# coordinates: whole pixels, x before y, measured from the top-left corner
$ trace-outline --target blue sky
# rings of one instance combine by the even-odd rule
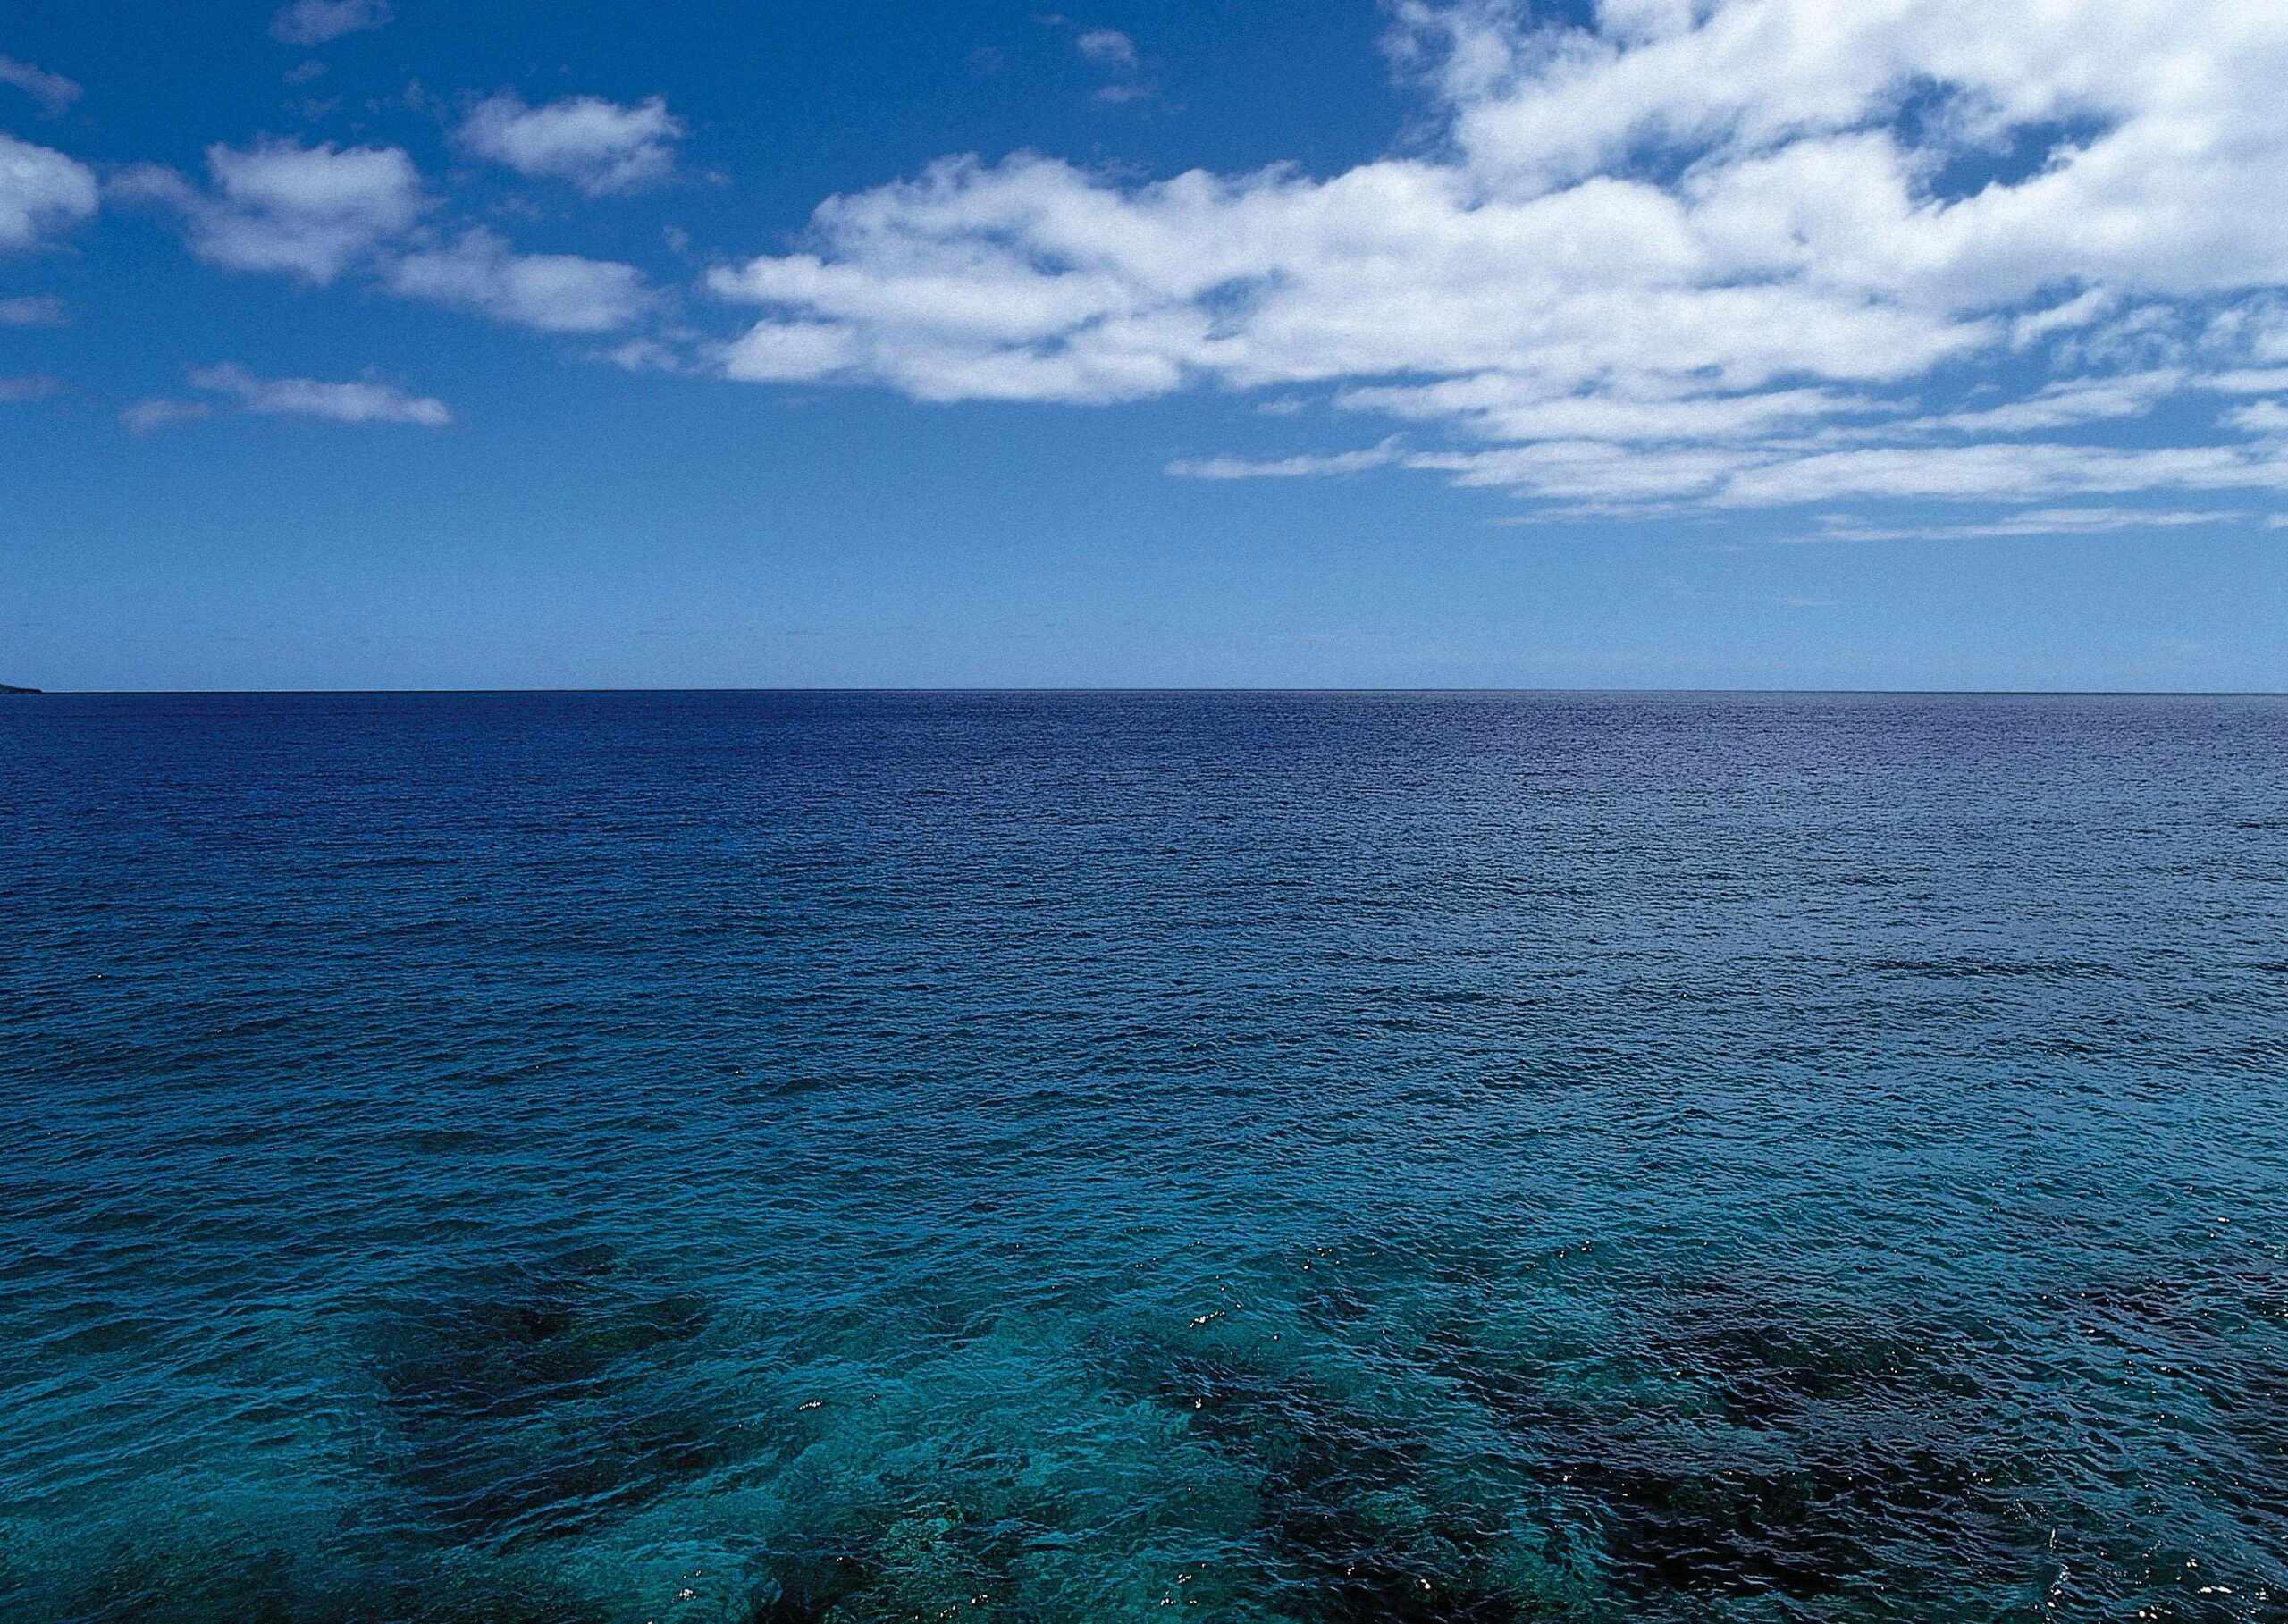
[[[0,24],[0,679],[60,687],[1035,685],[2288,688],[2288,8],[2084,0],[2007,11],[1960,0],[1844,9],[1810,0],[1619,0],[1567,10],[1478,4],[1122,4],[1094,9],[325,1],[188,7],[22,0]]]

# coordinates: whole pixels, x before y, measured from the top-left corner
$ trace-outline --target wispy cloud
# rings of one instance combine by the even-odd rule
[[[193,388],[229,398],[248,411],[263,414],[309,417],[346,424],[408,424],[437,428],[451,423],[451,414],[442,401],[370,381],[331,382],[296,378],[264,379],[235,363],[192,370],[188,379]]]
[[[1075,40],[1075,46],[1084,57],[1101,65],[1123,70],[1132,69],[1139,63],[1138,53],[1131,38],[1122,31],[1106,28],[1095,28],[1080,32]]]
[[[62,114],[81,94],[81,87],[72,80],[0,54],[0,84],[12,86],[32,97],[50,118]]]
[[[1215,480],[1310,477],[1358,472],[1392,465],[1402,459],[1401,442],[1395,435],[1375,447],[1333,454],[1300,454],[1275,459],[1249,459],[1227,456],[1171,461],[1165,470],[1179,477]]]
[[[149,435],[174,424],[202,419],[213,416],[214,407],[207,401],[169,398],[150,398],[135,402],[120,412],[120,421],[129,431],[138,435]]]
[[[387,0],[295,0],[274,13],[269,28],[273,38],[282,43],[305,47],[324,45],[349,34],[380,29],[392,20],[392,10]]]
[[[1891,526],[1872,526],[1845,517],[1829,516],[1817,534],[1798,539],[1819,541],[1873,541],[1942,540],[2093,535],[2212,526],[2227,526],[2244,522],[2246,515],[2233,511],[2191,510],[2146,510],[2114,508],[2032,509],[1988,522]]]
[[[67,318],[65,307],[62,299],[50,296],[22,296],[0,299],[0,326],[29,327],[63,325]]]

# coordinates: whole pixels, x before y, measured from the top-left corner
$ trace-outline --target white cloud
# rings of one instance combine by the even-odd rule
[[[2255,394],[2288,392],[2288,367],[2236,369],[2199,379],[2200,387],[2221,392],[2238,394]]]
[[[917,177],[822,203],[803,243],[713,273],[715,293],[761,307],[759,322],[717,358],[728,377],[881,384],[923,400],[1130,400],[1199,385],[1246,390],[1332,383],[1339,406],[1447,432],[1460,443],[1406,453],[1402,463],[1557,503],[1729,507],[1888,497],[1999,503],[2140,490],[2282,490],[2277,450],[2245,442],[2129,446],[2060,442],[2099,425],[2150,439],[2165,402],[2288,360],[2288,8],[2233,0],[2072,0],[1998,10],[1984,1],[1602,0],[1594,27],[1532,26],[1500,0],[1402,1],[1393,55],[1437,102],[1442,140],[1324,178],[1285,169],[1126,183],[1038,156],[944,159]],[[1341,452],[1278,464],[1301,473],[1351,467]],[[1207,458],[1184,470],[1252,466]]]
[[[212,146],[206,153],[212,188],[202,191],[168,170],[148,167],[130,172],[114,185],[121,195],[157,200],[178,209],[188,221],[191,249],[204,259],[231,269],[284,273],[324,284],[414,225],[425,206],[418,174],[407,153],[397,147],[305,146],[294,141],[264,140],[248,148]]]
[[[2264,400],[2237,408],[2228,414],[2227,421],[2248,433],[2269,436],[2288,435],[2288,406],[2274,400]]]
[[[666,179],[674,170],[674,144],[685,133],[682,122],[668,112],[664,100],[657,97],[630,106],[591,96],[572,97],[532,108],[513,94],[504,92],[476,105],[460,127],[458,138],[469,151],[526,175],[569,180],[591,196],[635,190]]]
[[[81,95],[81,87],[72,80],[0,54],[0,84],[11,85],[33,97],[50,118],[61,114]]]
[[[282,43],[305,47],[326,44],[349,34],[378,29],[388,23],[393,15],[388,0],[295,0],[274,13],[270,27],[272,37]]]
[[[1935,428],[1977,434],[2012,434],[2065,427],[2086,423],[2140,417],[2185,386],[2185,375],[2178,370],[2161,369],[2130,374],[2065,380],[2045,386],[2025,399],[2004,406],[1963,410],[1905,425],[1908,429]]]
[[[1375,447],[1333,454],[1302,454],[1277,459],[1254,460],[1222,456],[1200,459],[1180,459],[1167,464],[1166,471],[1173,475],[1207,480],[1229,480],[1315,476],[1343,474],[1387,466],[1401,460],[1401,439],[1394,435]]]
[[[99,192],[94,173],[84,165],[61,153],[0,134],[0,250],[29,248],[52,231],[94,215]]]
[[[62,387],[61,382],[54,377],[35,375],[0,376],[0,404],[12,404],[48,398],[59,392]]]
[[[2233,511],[2171,509],[2151,510],[2107,507],[2104,508],[2031,509],[1993,522],[1887,527],[1830,516],[1819,534],[1802,539],[1841,541],[1948,540],[2105,534],[2242,523],[2245,516]]]
[[[49,326],[64,324],[67,319],[65,307],[62,299],[50,296],[24,296],[0,299],[0,326]]]
[[[174,424],[205,418],[213,416],[214,408],[206,401],[166,398],[152,398],[135,402],[120,413],[121,423],[132,433],[139,436],[151,434]]]
[[[858,358],[856,337],[845,328],[830,323],[784,322],[760,324],[724,349],[719,359],[725,376],[749,382],[806,382],[829,377],[854,366]]]
[[[1116,29],[1100,28],[1084,30],[1076,38],[1075,44],[1081,54],[1090,61],[1107,67],[1124,70],[1132,69],[1138,64],[1138,53],[1131,37]]]
[[[634,323],[653,302],[640,273],[630,265],[559,254],[517,254],[499,235],[482,228],[469,231],[450,247],[404,256],[388,268],[384,283],[396,294],[472,310],[495,319],[546,332],[591,333],[614,331]]]
[[[394,423],[441,427],[452,420],[448,408],[436,399],[414,396],[391,386],[370,382],[325,382],[306,379],[263,379],[241,366],[229,364],[191,371],[188,378],[193,388],[231,398],[248,411],[265,414],[303,416],[350,424]]]

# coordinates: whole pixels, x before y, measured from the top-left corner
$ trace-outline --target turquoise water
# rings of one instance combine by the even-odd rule
[[[1571,695],[51,696],[0,702],[0,1619],[43,1620],[2278,1620],[2288,1601],[2288,702],[2252,699]]]

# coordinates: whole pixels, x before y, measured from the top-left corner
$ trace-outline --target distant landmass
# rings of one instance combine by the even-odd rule
[[[0,683],[0,694],[38,694],[42,691],[35,687],[26,687]]]

